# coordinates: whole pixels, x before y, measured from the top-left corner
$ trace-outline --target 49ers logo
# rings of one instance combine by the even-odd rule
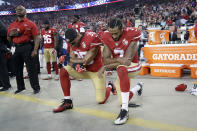
[[[122,41],[124,45],[128,45],[128,40],[124,39],[122,40],[124,41]]]
[[[86,48],[86,46],[85,42],[82,42],[82,48]]]

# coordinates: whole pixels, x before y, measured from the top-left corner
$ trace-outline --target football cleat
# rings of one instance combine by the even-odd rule
[[[142,95],[143,85],[144,83],[143,82],[140,82],[136,84],[140,86],[140,90],[137,91],[139,97],[140,96]]]
[[[126,122],[129,118],[129,111],[124,110],[126,109],[121,109],[119,116],[118,116],[114,122],[115,125],[121,125],[126,123]]]
[[[193,95],[197,96],[197,91],[196,84],[194,84],[194,87],[190,89],[190,94]]]
[[[116,95],[117,93],[115,85],[110,81],[109,80],[108,87],[111,87],[111,91],[113,95]]]
[[[52,78],[51,74],[50,76],[49,74],[48,76],[42,79],[43,80],[51,80]]]
[[[54,109],[53,110],[54,113],[58,113],[64,111],[68,109],[72,109],[73,107],[72,100],[70,99],[64,99],[62,102],[62,103],[58,108]]]

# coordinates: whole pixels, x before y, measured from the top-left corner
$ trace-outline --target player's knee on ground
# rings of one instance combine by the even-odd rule
[[[96,102],[99,103],[103,102],[105,99],[105,90],[103,89],[97,89],[96,92]]]

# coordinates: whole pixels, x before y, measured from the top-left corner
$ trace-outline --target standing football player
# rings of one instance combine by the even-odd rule
[[[50,27],[50,24],[48,20],[46,20],[46,22],[45,20],[43,24],[44,26],[44,30],[43,28],[41,32],[42,40],[43,44],[44,42],[44,53],[46,64],[47,71],[48,75],[45,79],[44,77],[43,80],[48,80],[52,79],[51,70],[51,61],[53,65],[56,73],[55,80],[59,80],[58,70],[57,61],[57,53],[55,49],[56,46],[58,41],[58,37],[57,30],[53,28]]]
[[[72,23],[68,24],[67,27],[68,28],[73,28],[77,30],[77,32],[81,33],[85,33],[85,24],[84,23],[80,21],[80,17],[78,15],[74,15],[72,18]]]
[[[137,42],[140,38],[141,33],[139,29],[131,27],[123,28],[123,26],[121,20],[114,18],[109,21],[108,26],[108,31],[105,31],[103,35],[102,34],[102,39],[104,43],[104,47],[103,56],[104,65],[99,71],[99,75],[101,78],[104,72],[107,68],[116,68],[117,74],[116,86],[120,103],[121,103],[121,108],[120,113],[116,120],[113,122],[118,125],[126,123],[129,117],[129,112],[128,107],[129,101],[132,97],[133,95],[137,93],[141,96],[142,88],[142,84],[138,83],[134,88],[130,89],[130,78],[137,76],[141,68],[141,66],[138,62],[138,54],[137,50],[138,50]]]

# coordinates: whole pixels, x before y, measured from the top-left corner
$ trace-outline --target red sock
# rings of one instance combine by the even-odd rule
[[[48,74],[51,74],[51,63],[49,62],[47,62],[47,70]]]
[[[53,62],[54,67],[56,74],[57,76],[58,74],[58,69],[57,62]]]
[[[71,85],[68,72],[63,68],[61,68],[60,71],[60,83],[65,97],[66,96],[70,96],[70,89]]]
[[[112,88],[108,87],[107,86],[105,96],[105,100],[104,101],[99,103],[100,104],[104,104],[106,102],[110,95],[111,89]]]
[[[129,102],[131,100],[133,96],[133,92],[130,91],[129,94]]]

